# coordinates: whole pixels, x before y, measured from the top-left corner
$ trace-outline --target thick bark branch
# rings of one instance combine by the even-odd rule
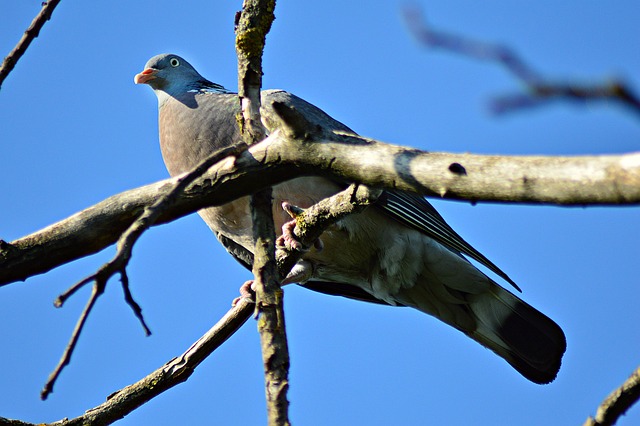
[[[640,153],[605,156],[559,157],[531,156],[511,157],[487,155],[432,153],[386,144],[354,136],[341,142],[327,141],[312,144],[302,143],[296,145],[297,152],[288,151],[284,148],[287,144],[280,145],[282,140],[274,141],[270,151],[265,152],[264,162],[278,161],[273,155],[279,155],[279,162],[297,165],[302,169],[311,166],[319,172],[341,176],[349,180],[362,182],[368,185],[399,189],[448,199],[585,206],[596,205],[640,204]],[[293,157],[302,157],[306,159],[303,166]]]
[[[255,244],[253,271],[256,294],[256,312],[259,316],[258,321],[264,369],[268,424],[272,426],[289,425],[287,392],[289,387],[288,374],[290,365],[283,304],[283,292],[280,286],[278,270],[275,258],[275,233],[272,209],[272,189],[268,187],[251,195],[251,211]],[[236,26],[236,49],[238,58],[239,94],[241,101],[241,132],[246,143],[251,146],[261,141],[266,137],[267,132],[262,123],[260,113],[262,77],[262,56],[267,35],[274,19],[275,0],[244,0],[243,7]]]
[[[640,204],[640,153],[620,155],[563,157],[523,156],[519,157],[440,153],[430,153],[353,136],[343,136],[326,139],[319,143],[287,139],[282,132],[274,132],[264,141],[252,147],[235,161],[225,160],[215,164],[201,179],[197,179],[160,217],[157,223],[165,223],[208,206],[223,204],[261,189],[298,176],[315,174],[362,182],[373,187],[396,188],[449,199],[586,206],[597,205]],[[67,262],[95,253],[112,244],[142,212],[158,198],[169,193],[177,183],[177,177],[118,194],[42,230],[9,243],[0,240],[0,285],[22,280],[48,271]]]
[[[288,412],[289,403],[287,399],[289,384],[288,375],[290,363],[283,305],[284,292],[280,287],[279,275],[275,259],[275,232],[272,211],[272,192],[270,187],[253,195],[251,199],[255,244],[253,271],[256,290],[256,312],[258,316],[258,328],[260,335],[265,381],[265,392],[266,396],[268,425],[289,425]],[[283,270],[283,277],[289,271]]]
[[[242,13],[236,17],[236,50],[238,58],[238,94],[241,100],[242,112],[241,129],[247,143],[261,141],[266,137],[266,131],[260,120],[260,94],[262,79],[262,57],[267,35],[275,18],[274,13],[276,0],[244,0]]]

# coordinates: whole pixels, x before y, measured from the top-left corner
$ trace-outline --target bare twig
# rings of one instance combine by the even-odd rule
[[[136,316],[140,321],[146,335],[150,335],[151,333],[143,318],[140,306],[134,301],[130,292],[128,277],[126,273],[126,259],[116,257],[114,260],[102,266],[97,272],[75,284],[57,298],[54,304],[57,307],[62,307],[65,301],[79,289],[90,282],[94,282],[93,290],[86,306],[80,316],[71,336],[68,344],[59,362],[54,370],[50,375],[41,393],[41,399],[45,400],[52,391],[54,385],[61,373],[64,367],[69,364],[72,355],[84,326],[89,315],[99,296],[103,294],[107,283],[110,278],[117,273],[120,274],[126,302],[130,305]]]
[[[125,300],[139,320],[147,336],[151,334],[142,314],[142,310],[138,303],[134,300],[130,290],[128,277],[126,269],[131,258],[133,247],[142,234],[154,224],[159,218],[178,198],[193,181],[200,177],[214,164],[231,155],[237,155],[246,149],[246,145],[241,143],[217,151],[199,164],[196,168],[180,177],[170,192],[161,197],[153,204],[147,207],[142,213],[119,238],[116,255],[95,273],[73,285],[53,302],[56,307],[62,307],[65,301],[78,290],[87,284],[94,282],[93,291],[86,307],[80,316],[69,342],[58,364],[50,376],[41,392],[41,396],[43,400],[47,398],[64,367],[68,365],[80,335],[90,312],[99,296],[103,293],[109,279],[116,274],[120,274]]]
[[[38,36],[40,31],[44,25],[51,17],[53,11],[60,1],[61,0],[51,0],[42,2],[42,8],[38,15],[34,19],[29,26],[18,43],[10,53],[5,57],[1,66],[0,67],[0,88],[6,78],[13,69],[19,60],[24,54],[33,40]]]
[[[583,426],[610,426],[615,424],[620,417],[640,399],[640,368],[639,366],[623,384],[612,392],[601,404],[597,409],[596,416],[588,418]]]
[[[53,387],[64,367],[69,364],[72,354],[85,323],[97,299],[104,291],[106,282],[95,280],[92,293],[86,306],[79,318],[77,323],[73,331],[69,342],[63,353],[62,357],[52,373],[50,375],[41,392],[40,397],[44,401],[53,390]]]
[[[501,96],[494,99],[491,107],[493,111],[498,114],[510,112],[519,109],[530,107],[540,106],[551,100],[564,100],[581,102],[594,101],[616,101],[629,108],[636,114],[640,114],[640,100],[624,82],[614,80],[596,85],[581,85],[573,83],[565,84],[560,83],[542,82],[528,86],[530,94],[518,94]]]
[[[237,156],[242,152],[246,150],[247,146],[243,143],[239,143],[228,147],[217,150],[193,169],[187,173],[179,177],[171,191],[161,197],[159,197],[155,203],[145,209],[143,213],[119,238],[117,252],[114,258],[105,265],[107,270],[112,271],[116,270],[122,274],[123,278],[123,287],[125,287],[125,297],[130,300],[130,293],[128,293],[128,280],[125,273],[126,267],[132,255],[133,247],[142,234],[157,222],[161,215],[169,209],[184,192],[188,186],[207,172],[211,166],[230,156]],[[115,264],[119,267],[114,268]]]
[[[552,100],[568,100],[584,102],[602,100],[610,100],[615,101],[631,109],[635,114],[640,114],[640,98],[623,82],[614,80],[595,85],[550,82],[526,63],[511,49],[502,45],[487,43],[440,31],[435,30],[429,26],[423,16],[421,9],[417,7],[405,7],[402,12],[410,30],[421,43],[432,48],[439,48],[476,59],[500,64],[525,85],[529,93],[504,96],[495,99],[492,105],[492,110],[496,113],[504,113],[527,107],[537,106]]]

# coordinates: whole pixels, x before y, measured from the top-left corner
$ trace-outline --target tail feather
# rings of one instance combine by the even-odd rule
[[[459,290],[453,290],[439,282],[429,281],[428,285],[418,285],[401,290],[398,301],[432,315],[453,326],[503,358],[521,374],[528,379],[539,384],[545,384],[554,380],[557,375],[566,346],[565,336],[560,327],[549,318],[508,291],[491,282],[483,292],[472,292],[466,293]]]
[[[560,367],[562,357],[566,349],[566,341],[563,331],[555,322],[505,289],[493,284],[488,292],[470,297],[468,308],[475,318],[477,324],[475,330],[465,331],[469,336],[491,349],[503,358],[525,377],[534,382],[542,384],[551,382],[555,379]]]

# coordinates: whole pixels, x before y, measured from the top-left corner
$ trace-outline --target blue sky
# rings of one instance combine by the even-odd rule
[[[291,355],[291,420],[300,425],[408,424],[554,425],[581,424],[603,398],[640,364],[639,208],[561,208],[435,201],[440,211],[457,231],[516,280],[523,290],[523,298],[562,325],[569,345],[557,381],[544,387],[529,383],[494,354],[434,319],[409,309],[382,307],[321,295],[296,287],[287,287],[285,303]],[[82,2],[65,0],[0,90],[0,238],[11,241],[68,216],[111,195],[167,177],[157,143],[156,98],[148,87],[134,86],[133,77],[152,55],[169,51],[186,57],[204,76],[233,90],[237,86],[233,17],[241,2],[188,2],[150,1]],[[495,118],[486,109],[491,96],[518,91],[521,87],[500,67],[421,48],[409,35],[401,19],[398,2],[295,1],[280,0],[264,56],[264,87],[286,89],[313,103],[362,134],[393,143],[437,151],[513,154],[571,155],[627,152],[639,149],[640,120],[618,106],[601,103],[584,106],[558,103],[542,108]],[[135,381],[182,352],[225,312],[248,275],[220,246],[197,215],[149,231],[136,247],[129,271],[131,287],[154,334],[147,339],[123,300],[118,282],[114,280],[92,314],[72,360],[46,403],[39,400],[39,391],[61,353],[89,291],[74,296],[61,311],[52,307],[52,300],[68,286],[92,272],[114,254],[114,248],[19,283],[0,288],[1,335],[0,416],[42,423],[75,416],[103,401],[108,394]],[[510,45],[549,77],[590,82],[619,75],[640,91],[638,50],[640,3],[633,1],[594,2],[420,1],[435,27]],[[263,380],[257,331],[251,321],[200,367],[188,381],[135,411],[118,425],[223,424],[232,426],[265,423]],[[40,8],[40,1],[0,2],[0,53],[8,53]],[[640,424],[640,409],[636,406],[619,424]]]

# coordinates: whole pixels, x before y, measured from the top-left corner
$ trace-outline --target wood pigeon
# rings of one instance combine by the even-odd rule
[[[323,249],[311,248],[295,268],[296,272],[287,278],[315,291],[383,304],[412,307],[435,317],[457,329],[502,357],[527,379],[540,384],[549,383],[556,378],[566,346],[565,334],[555,322],[497,284],[465,259],[463,255],[475,260],[514,286],[514,282],[495,265],[461,238],[423,197],[406,192],[386,190],[373,207],[360,214],[347,217],[325,231],[322,236]],[[239,141],[241,137],[236,120],[240,105],[238,95],[204,78],[185,59],[173,54],[161,54],[150,59],[134,80],[136,84],[148,84],[157,95],[159,110],[159,131],[162,154],[169,173],[174,176],[190,170],[214,151]],[[228,251],[245,267],[251,268],[253,243],[248,196],[224,205],[205,209],[198,212]],[[342,183],[319,177],[300,177],[275,186],[273,190],[273,210],[276,230],[291,220],[281,204],[285,203],[305,208],[345,188]],[[263,111],[274,117],[271,104],[276,101],[295,107],[310,123],[331,130],[353,132],[348,127],[332,118],[318,108],[292,94],[279,90],[265,90],[261,95]],[[268,132],[278,124],[264,121]]]

